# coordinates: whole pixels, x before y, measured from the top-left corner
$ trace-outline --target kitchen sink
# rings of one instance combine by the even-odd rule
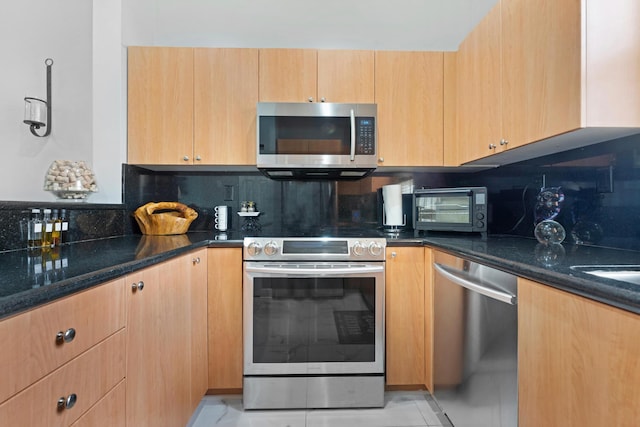
[[[570,267],[571,269],[600,277],[621,281],[638,285],[640,285],[640,265],[575,265]]]

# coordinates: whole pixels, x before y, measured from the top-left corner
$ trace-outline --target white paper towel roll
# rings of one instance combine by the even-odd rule
[[[401,183],[396,185],[387,185],[382,188],[384,208],[385,217],[384,224],[386,226],[401,226],[405,225],[404,223],[402,203],[402,187]]]

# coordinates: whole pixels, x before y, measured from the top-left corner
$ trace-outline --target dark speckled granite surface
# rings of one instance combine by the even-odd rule
[[[200,247],[242,246],[243,234],[231,232],[221,235],[205,232],[196,232],[178,236],[152,236],[130,235],[62,245],[57,252],[30,253],[25,250],[4,252],[0,254],[0,318],[6,317],[119,277]],[[549,254],[549,248],[539,245],[536,240],[509,236],[490,236],[486,241],[478,237],[460,236],[437,236],[415,237],[411,234],[394,236],[385,235],[377,230],[359,231],[345,234],[387,237],[388,246],[425,245],[452,253],[580,295],[640,314],[640,286],[595,277],[571,269],[571,265],[600,264],[640,264],[640,252],[571,245],[564,245]]]

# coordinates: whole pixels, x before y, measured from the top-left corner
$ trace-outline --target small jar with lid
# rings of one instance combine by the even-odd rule
[[[254,212],[256,211],[256,207],[255,202],[252,201],[248,201],[247,204],[247,212]]]
[[[242,201],[244,202],[241,202],[241,206],[240,211],[243,212],[247,212],[248,210],[248,206],[246,201]]]

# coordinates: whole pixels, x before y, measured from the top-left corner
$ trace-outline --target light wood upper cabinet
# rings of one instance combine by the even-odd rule
[[[451,144],[456,146],[451,148],[456,150],[459,164],[490,155],[504,148],[499,143],[502,133],[502,99],[501,94],[502,86],[501,53],[501,10],[499,2],[473,30],[461,44],[456,56],[456,83],[457,100],[455,108],[457,128],[456,141],[445,141],[445,147]]]
[[[343,103],[374,103],[374,51],[368,50],[318,50],[318,99],[328,102]]]
[[[486,157],[481,163],[500,164],[502,159],[516,161],[636,133],[640,130],[640,31],[637,24],[640,20],[640,8],[635,0],[546,0],[534,2],[521,0],[501,0],[461,44],[457,57],[457,145],[459,164]],[[525,150],[513,153],[511,149],[534,143]],[[498,157],[488,157],[499,152]]]
[[[204,165],[255,165],[255,110],[258,99],[258,49],[130,47],[128,53],[128,164]]]
[[[291,102],[374,103],[374,51],[341,50],[288,49],[260,49],[259,89],[261,102]]]
[[[193,109],[194,105],[193,78],[193,48],[145,47],[128,47],[128,164],[191,164],[193,155]]]
[[[386,249],[385,292],[386,365],[386,385],[421,385],[425,384],[425,312],[425,288],[424,247],[391,247]]]
[[[208,255],[208,329],[209,361],[209,389],[242,389],[243,373],[242,285],[242,248],[210,248]]]
[[[640,316],[544,285],[519,278],[518,289],[518,373],[519,427],[557,425],[560,419],[563,426],[585,427],[606,425],[617,426],[636,426],[640,417],[640,390],[640,364],[637,359],[640,352]]]
[[[277,49],[259,49],[259,102],[312,102],[317,100],[317,78],[318,72],[317,59],[317,51],[312,49]]]
[[[244,165],[256,164],[256,104],[258,100],[258,49],[196,48],[195,53],[194,101],[195,105],[194,118],[194,146],[195,164]]]
[[[417,52],[375,51],[375,100],[378,106],[378,130],[379,166],[443,166],[443,128],[444,124],[443,113],[444,102],[443,77],[444,52]]]

